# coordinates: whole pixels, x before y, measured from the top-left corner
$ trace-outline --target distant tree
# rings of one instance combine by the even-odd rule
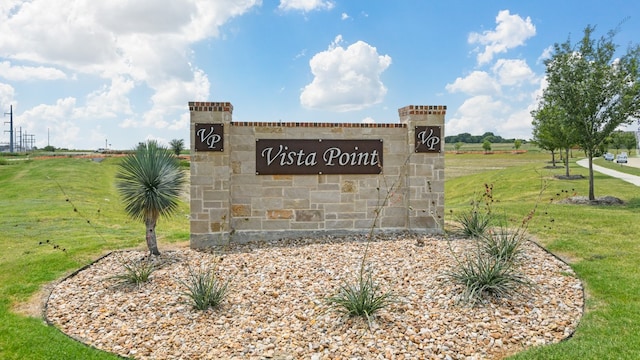
[[[125,210],[132,219],[144,221],[146,228],[146,241],[148,249],[152,255],[160,255],[157,245],[156,226],[159,216],[169,216],[177,210],[180,193],[186,179],[177,159],[169,150],[161,146],[154,140],[150,140],[146,143],[140,143],[133,154],[128,155],[121,161],[116,177],[116,186],[124,202]]]
[[[597,41],[591,38],[596,27],[587,26],[584,31],[584,37],[574,46],[569,39],[561,44],[554,44],[553,56],[545,61],[548,85],[543,94],[543,101],[558,107],[562,114],[562,123],[575,132],[576,144],[580,146],[588,158],[589,168],[589,199],[595,201],[593,167],[593,158],[600,151],[606,138],[622,124],[628,124],[640,116],[640,46],[629,46],[626,53],[616,57],[616,46],[612,41],[618,31],[611,31]]]
[[[560,153],[565,169],[565,174],[568,178],[570,174],[569,162],[569,154],[571,147],[576,144],[576,135],[573,128],[565,124],[563,120],[566,116],[563,112],[562,108],[553,103],[554,99],[543,97],[539,104],[537,109],[531,112],[533,119],[533,137],[539,147],[546,149],[552,152],[552,163],[555,168],[555,150],[565,150],[565,157]]]
[[[185,148],[184,141],[183,139],[174,139],[170,141],[170,147],[173,153],[177,156],[179,156],[181,152]]]
[[[626,135],[624,141],[624,148],[629,152],[637,147],[637,139],[634,133],[632,132],[627,132],[625,133]]]
[[[454,144],[454,148],[456,152],[459,152],[461,148],[463,145],[463,143],[461,142],[457,142]]]
[[[515,150],[519,150],[519,149],[522,145],[522,140],[518,139],[517,138],[514,142],[514,146]]]
[[[485,153],[491,151],[491,142],[488,140],[484,140],[482,144],[482,148],[484,149]]]
[[[48,145],[44,147],[43,150],[49,152],[53,152],[55,151],[55,147],[51,145]]]

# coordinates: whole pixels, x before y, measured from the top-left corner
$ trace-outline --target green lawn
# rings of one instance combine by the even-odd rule
[[[556,345],[532,349],[517,355],[515,359],[640,359],[640,274],[638,270],[640,222],[640,188],[596,173],[596,196],[613,195],[626,201],[626,205],[617,207],[561,205],[558,201],[572,194],[587,195],[588,180],[558,180],[552,175],[564,173],[564,169],[546,169],[551,156],[534,150],[523,154],[499,153],[489,155],[447,153],[445,157],[446,177],[445,192],[447,221],[452,220],[455,214],[466,209],[473,195],[483,191],[485,183],[494,185],[494,211],[516,225],[538,203],[537,212],[529,227],[532,235],[549,250],[567,260],[585,284],[587,295],[586,312],[573,338]],[[70,339],[54,328],[46,325],[41,318],[16,313],[16,305],[26,303],[45,285],[75,270],[112,249],[144,246],[144,226],[127,218],[115,190],[114,180],[117,158],[97,162],[87,159],[60,158],[52,160],[12,161],[0,166],[0,214],[2,229],[0,236],[0,331],[0,359],[113,359],[117,357],[89,348]],[[159,250],[169,243],[187,241],[189,237],[188,204],[184,201],[177,216],[158,222]],[[587,169],[576,166],[572,158],[571,174],[587,175]],[[547,188],[539,198],[541,186]]]

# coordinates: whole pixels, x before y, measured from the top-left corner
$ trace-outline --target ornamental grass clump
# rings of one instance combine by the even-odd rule
[[[478,245],[475,253],[464,258],[464,260],[457,260],[457,267],[448,274],[452,281],[463,286],[462,297],[463,300],[474,305],[487,297],[502,298],[511,298],[517,295],[524,294],[523,290],[534,285],[519,271],[517,261],[513,258],[507,259],[488,254]]]
[[[511,231],[504,225],[497,229],[486,233],[478,239],[482,251],[491,257],[506,262],[517,262],[524,251],[524,244],[526,240],[522,229],[518,229]]]
[[[187,281],[178,280],[187,290],[182,293],[191,300],[193,307],[199,310],[206,310],[210,307],[215,308],[220,305],[228,293],[229,287],[229,280],[222,281],[215,273],[214,269],[202,269],[196,272],[189,267],[189,277]]]
[[[361,274],[357,281],[350,283],[343,283],[336,294],[326,299],[331,308],[350,316],[361,316],[366,318],[370,325],[372,317],[377,311],[386,307],[395,301],[395,295],[389,291],[384,292],[377,283],[374,282],[372,275],[370,271],[366,271],[366,274]]]
[[[493,184],[484,184],[485,190],[482,195],[471,201],[471,209],[456,216],[456,219],[462,228],[462,234],[465,236],[475,238],[481,237],[485,235],[493,221],[492,206],[494,201],[493,196]],[[483,202],[485,208],[481,209],[480,206]]]
[[[155,264],[148,260],[142,259],[137,259],[139,260],[121,261],[121,263],[125,271],[112,277],[112,278],[118,280],[120,283],[130,285],[140,285],[149,281],[151,275],[156,269]]]

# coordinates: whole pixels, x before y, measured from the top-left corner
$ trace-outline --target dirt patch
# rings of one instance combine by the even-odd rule
[[[589,198],[585,196],[573,196],[575,197],[570,197],[562,200],[557,203],[563,204],[586,205],[607,205],[609,206],[624,205],[624,201],[618,198],[611,196],[598,197],[594,200],[589,200]]]
[[[554,176],[556,179],[567,180],[580,180],[586,178],[582,175],[556,175]]]

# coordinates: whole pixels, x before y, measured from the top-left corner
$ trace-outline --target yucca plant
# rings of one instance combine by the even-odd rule
[[[120,282],[125,284],[138,285],[149,281],[151,275],[156,269],[155,264],[148,260],[142,259],[127,261],[122,261],[121,263],[125,271],[112,277]]]
[[[462,227],[462,233],[464,236],[471,237],[475,238],[483,236],[487,231],[492,221],[492,216],[487,213],[482,213],[476,209],[473,209],[462,213],[457,216],[456,219]]]
[[[486,297],[505,298],[510,298],[518,295],[523,294],[523,289],[533,287],[533,285],[518,269],[518,264],[515,257],[502,257],[490,254],[484,251],[481,244],[477,244],[475,253],[467,256],[462,260],[456,259],[457,267],[450,271],[448,275],[451,280],[463,287],[462,299],[468,303],[475,304]]]
[[[214,270],[210,269],[202,269],[198,271],[189,268],[189,277],[187,281],[178,280],[187,290],[182,293],[190,299],[195,309],[201,310],[205,310],[212,306],[214,308],[220,305],[228,293],[229,287],[229,280],[223,281],[217,277]]]
[[[526,240],[523,229],[520,228],[510,231],[504,224],[496,229],[486,233],[479,238],[479,241],[482,251],[491,257],[506,262],[516,262],[525,249],[523,247]]]
[[[184,173],[181,169],[177,158],[166,148],[160,146],[154,139],[147,142],[139,144],[134,153],[124,158],[119,165],[119,170],[116,176],[116,185],[125,205],[125,210],[132,219],[144,221],[146,228],[146,242],[151,255],[159,255],[155,228],[159,217],[172,215],[178,208],[180,194],[186,179]]]
[[[386,307],[397,300],[392,292],[383,292],[378,284],[374,282],[372,275],[370,271],[366,271],[366,274],[361,274],[356,282],[352,283],[343,283],[336,294],[330,297],[326,300],[330,307],[350,316],[364,316],[370,325],[372,317],[377,311]]]

